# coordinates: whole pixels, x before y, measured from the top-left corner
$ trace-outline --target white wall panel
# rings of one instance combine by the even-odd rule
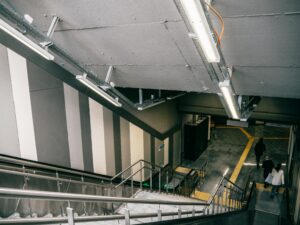
[[[103,110],[103,106],[96,102],[90,98],[89,98],[90,120],[91,129],[92,149],[93,158],[94,172],[102,174],[106,174],[107,172],[106,164],[105,141],[104,131]]]
[[[14,52],[8,49],[8,56],[11,78],[12,87],[16,116],[17,126],[21,157],[27,159],[33,160],[37,160],[37,153],[33,121],[32,112],[30,94],[29,90],[28,73],[26,59],[22,57]]]
[[[130,123],[129,127],[130,133],[130,148],[131,164],[133,164],[139,160],[142,159],[144,159],[144,131],[140,128],[131,123]],[[137,165],[132,169],[132,173],[134,173],[140,167]],[[138,173],[134,178],[135,180],[139,180],[140,179],[140,175]]]
[[[64,83],[64,96],[65,100],[66,118],[68,135],[69,149],[71,167],[75,169],[84,170],[83,151],[82,144],[81,123],[80,119],[79,96],[78,91],[74,89],[68,85]]]
[[[167,165],[169,162],[169,138],[165,138],[167,139],[164,139],[164,165]]]

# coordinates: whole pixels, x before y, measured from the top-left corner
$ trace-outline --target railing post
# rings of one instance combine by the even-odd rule
[[[140,161],[140,188],[142,191],[142,161]]]
[[[150,189],[152,192],[152,167],[150,170]]]
[[[134,188],[133,187],[133,177],[131,180],[131,191],[133,197]]]
[[[180,206],[179,205],[178,212],[178,217],[180,220],[182,213],[182,211]]]
[[[61,216],[64,216],[64,210],[63,205],[64,204],[60,203],[61,212]],[[61,192],[60,185],[61,185],[59,180],[57,180],[57,188],[58,192]],[[57,170],[56,173],[56,178],[59,179],[59,174]]]
[[[228,190],[226,186],[224,188],[225,201],[224,206],[224,210],[225,212],[228,211]]]
[[[159,168],[159,194],[161,191],[161,168]]]
[[[84,214],[87,215],[86,208],[86,203],[84,200],[83,204]],[[83,184],[82,185],[82,193],[83,195],[85,191],[84,188]],[[82,175],[81,178],[82,183],[85,183],[84,182],[84,178]]]
[[[162,221],[162,211],[159,207],[158,212],[158,221]]]
[[[166,191],[168,194],[168,183],[169,183],[168,170],[166,173]]]
[[[130,225],[130,213],[128,208],[125,208],[124,214],[125,216],[125,225]]]
[[[194,218],[195,214],[195,206],[193,206],[192,215]]]
[[[215,197],[214,195],[212,202],[212,214],[216,213],[215,212]]]
[[[74,220],[74,212],[72,208],[68,207],[67,206],[67,211],[68,225],[75,225]]]

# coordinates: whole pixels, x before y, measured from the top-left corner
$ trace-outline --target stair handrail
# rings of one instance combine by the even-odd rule
[[[143,162],[154,167],[155,168],[162,169],[162,167],[160,166],[145,160],[141,159],[137,161],[133,164],[123,170],[110,179],[111,183],[112,182],[121,175],[123,174],[133,167],[139,163]]]
[[[222,188],[226,189],[225,203],[225,204],[227,208],[228,199],[229,201],[229,207],[228,205],[229,210],[237,210],[242,208],[242,201],[244,196],[245,190],[240,187],[234,183],[224,175],[223,175],[217,184],[215,188],[208,201],[207,202],[209,205],[204,208],[205,213],[212,205],[213,214],[214,213],[215,205],[215,200],[217,196],[221,189]],[[234,199],[236,205],[232,206],[229,199],[226,198],[228,197],[227,194],[228,192],[233,191],[237,193],[237,189],[238,191],[239,197],[236,197],[235,201]],[[230,184],[230,186],[224,185],[224,181],[225,181]],[[220,204],[219,200],[218,198],[217,201],[216,205]],[[221,204],[224,205],[223,198],[221,198],[222,203]],[[224,195],[224,190],[223,193]]]
[[[72,179],[62,178],[45,175],[31,173],[18,171],[16,170],[3,169],[3,168],[4,167],[0,168],[0,173],[4,173],[13,175],[17,175],[27,177],[31,177],[39,179],[51,180],[55,181],[71,183],[83,185],[83,184],[88,185],[98,186],[102,184],[100,183],[95,183],[84,181],[80,180],[82,181]]]
[[[82,194],[70,193],[54,192],[44,191],[28,190],[24,190],[9,188],[4,188],[0,187],[0,198],[10,198],[14,199],[16,198],[29,199],[61,201],[82,202],[99,202],[122,203],[126,203],[145,204],[166,205],[170,205],[201,206],[205,206],[209,204],[203,202],[197,201],[169,201],[165,200],[143,199],[138,199],[123,197],[116,197],[106,196],[92,195]]]
[[[153,169],[149,167],[145,166],[142,167],[128,177],[124,179],[118,184],[114,186],[115,189],[122,185],[123,184],[131,178],[135,176],[135,175],[139,173],[143,170],[146,169],[154,171],[153,170]],[[152,177],[149,178],[152,180]],[[142,184],[142,181],[139,182]]]

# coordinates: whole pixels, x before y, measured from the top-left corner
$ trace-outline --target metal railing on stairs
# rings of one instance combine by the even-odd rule
[[[60,201],[65,201],[68,203],[67,212],[67,216],[63,217],[55,218],[31,218],[9,219],[0,219],[0,224],[46,224],[68,223],[69,225],[73,225],[77,222],[99,221],[114,220],[124,219],[126,225],[130,225],[130,219],[138,218],[142,218],[157,217],[159,222],[163,216],[173,216],[178,215],[178,219],[183,215],[190,215],[194,216],[197,214],[203,213],[203,210],[195,210],[195,206],[206,206],[209,204],[201,202],[179,201],[151,200],[147,199],[138,199],[117,197],[113,197],[90,195],[75,194],[67,193],[47,192],[43,191],[23,190],[14,189],[6,188],[0,188],[0,197],[3,198],[15,199],[16,198],[27,199],[25,198],[41,200]],[[70,202],[75,202],[109,202],[142,204],[151,204],[158,205],[157,213],[130,214],[129,210],[126,208],[124,215],[118,214],[119,215],[99,216],[90,216],[74,217],[74,210],[70,206]],[[160,209],[160,205],[171,205],[178,206],[178,212],[164,212]],[[180,206],[193,206],[193,210],[182,211]]]
[[[244,210],[248,205],[243,203],[249,200],[249,188],[243,189],[238,186],[225,177],[222,177],[211,196],[210,200],[208,202],[192,201],[169,201],[159,200],[117,197],[92,195],[68,193],[49,192],[45,191],[22,190],[7,188],[0,188],[0,198],[11,199],[21,199],[40,200],[57,201],[67,203],[66,210],[67,214],[59,217],[47,218],[20,218],[0,219],[0,224],[48,224],[67,223],[70,225],[74,225],[75,222],[100,221],[113,220],[125,220],[126,225],[130,224],[131,219],[157,217],[158,222],[162,220],[162,217],[169,216],[179,216],[176,218],[181,218],[182,215],[198,216],[205,215],[212,215],[220,213],[228,213],[234,211]],[[74,210],[71,206],[71,202],[80,202],[84,204],[88,202],[121,203],[126,204],[124,214],[88,216],[75,216]],[[131,214],[126,205],[130,203],[139,204],[151,204],[157,205],[157,212],[153,213]],[[162,212],[160,205],[170,205],[178,207],[178,211],[166,212]],[[193,206],[192,210],[181,210],[185,206]]]
[[[161,170],[164,168],[152,163],[141,159],[136,162],[130,166],[120,172],[110,179],[112,184],[117,178],[121,178],[121,180],[119,184],[115,185],[115,189],[116,188],[120,186],[130,180],[131,182],[131,189],[133,190],[134,183],[136,175],[139,175],[140,190],[141,189],[143,188],[143,181],[147,179],[143,178],[143,172],[148,171],[150,172],[149,176],[150,184],[150,190],[152,190],[153,186],[152,187],[153,181],[153,174],[157,172],[159,177],[159,185],[158,183],[159,193],[161,190]],[[129,171],[129,176],[125,176]],[[135,167],[139,166],[138,167],[138,168]]]

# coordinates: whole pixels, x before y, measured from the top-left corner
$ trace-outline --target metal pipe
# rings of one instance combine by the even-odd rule
[[[41,179],[43,179],[57,181],[65,182],[77,184],[82,184],[98,186],[101,184],[99,184],[88,182],[84,182],[73,180],[56,177],[48,176],[47,175],[33,174],[32,173],[16,171],[12,170],[0,169],[0,173],[4,173],[16,175],[31,177]]]
[[[197,202],[182,202],[166,201],[158,200],[140,199],[136,199],[120,197],[116,197],[102,196],[92,195],[64,193],[50,192],[45,191],[23,190],[7,188],[0,188],[0,197],[5,198],[13,198],[11,199],[20,198],[26,198],[43,200],[64,201],[72,201],[72,202],[76,201],[83,202],[81,201],[92,202],[114,202],[125,203],[148,204],[153,204],[176,205],[199,205],[204,206],[208,205],[207,203]]]
[[[38,168],[41,169],[51,170],[60,172],[71,173],[77,175],[88,177],[105,180],[110,180],[109,178],[100,176],[101,175],[96,175],[83,172],[81,172],[74,170],[57,167],[48,165],[45,165],[40,163],[27,161],[25,160],[12,158],[7,156],[1,155],[0,156],[0,161],[1,161],[18,164],[20,165]]]

